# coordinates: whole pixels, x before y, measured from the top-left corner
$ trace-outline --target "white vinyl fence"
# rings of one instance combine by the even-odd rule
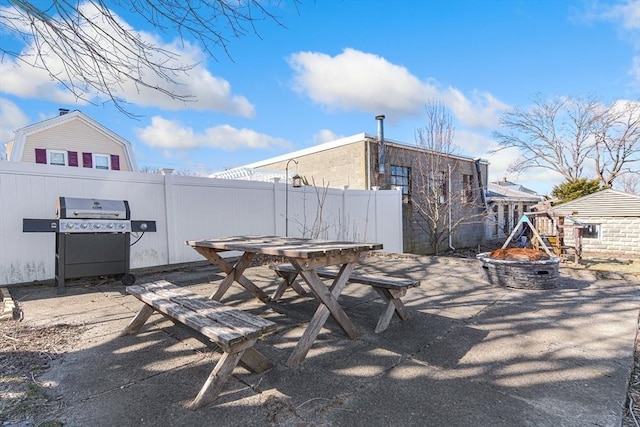
[[[144,234],[131,248],[131,269],[197,261],[205,259],[184,243],[188,240],[236,235],[285,235],[286,204],[288,206],[289,236],[383,243],[385,252],[403,252],[401,191],[340,190],[307,186],[299,188],[286,187],[284,183],[272,183],[110,171],[0,161],[0,285],[53,279],[55,275],[55,233],[23,233],[21,221],[25,218],[56,218],[55,206],[58,196],[70,197],[125,200],[129,202],[132,220],[156,220],[157,232]],[[131,235],[131,243],[135,242],[138,234]]]

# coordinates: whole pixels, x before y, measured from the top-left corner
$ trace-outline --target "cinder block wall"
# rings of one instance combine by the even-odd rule
[[[340,188],[347,186],[352,189],[367,189],[367,177],[366,150],[365,141],[361,141],[304,156],[294,158],[299,163],[289,162],[289,179],[296,173],[307,180],[308,184],[320,187]],[[283,161],[265,165],[258,169],[285,171],[287,161]]]
[[[640,258],[640,218],[634,217],[579,217],[579,221],[589,224],[600,224],[601,228],[601,234],[599,239],[587,238],[583,238],[583,256],[618,256],[622,258]],[[565,233],[564,243],[573,244],[574,238],[572,229],[568,228]]]

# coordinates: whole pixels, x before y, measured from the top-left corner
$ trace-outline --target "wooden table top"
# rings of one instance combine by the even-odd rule
[[[193,247],[209,248],[221,251],[239,251],[257,253],[261,254],[306,259],[304,258],[331,257],[382,249],[384,245],[377,243],[365,243],[311,239],[291,237],[273,236],[247,235],[198,240],[190,240],[185,243]]]

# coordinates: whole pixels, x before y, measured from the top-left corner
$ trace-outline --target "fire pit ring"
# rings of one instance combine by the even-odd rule
[[[521,289],[536,290],[552,289],[556,287],[559,276],[559,266],[560,258],[554,256],[547,259],[539,260],[510,260],[498,259],[491,257],[491,252],[485,252],[477,255],[476,257],[479,261],[482,273],[486,278],[489,283],[505,287]]]

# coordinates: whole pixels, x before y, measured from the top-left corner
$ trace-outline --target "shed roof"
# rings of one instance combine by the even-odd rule
[[[640,196],[611,189],[606,189],[553,207],[554,212],[558,214],[575,216],[580,217],[640,217]]]

